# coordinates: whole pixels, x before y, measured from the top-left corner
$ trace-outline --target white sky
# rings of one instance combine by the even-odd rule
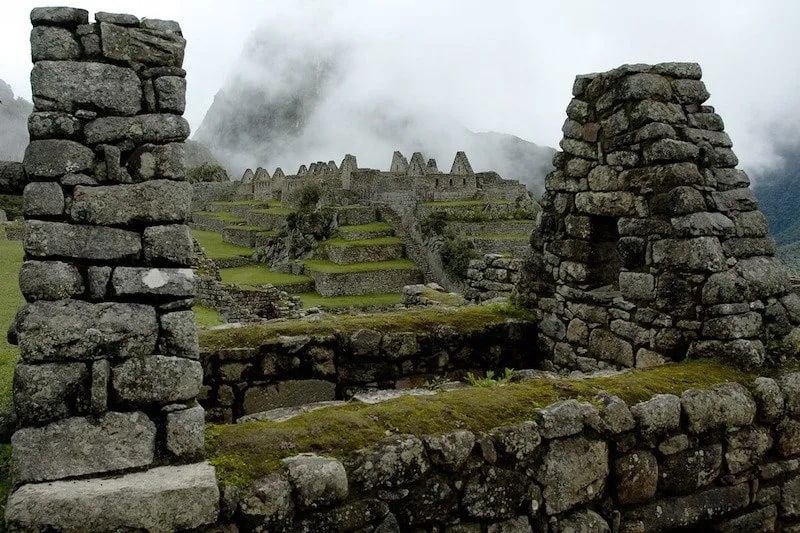
[[[527,0],[418,0],[394,1],[230,0],[226,2],[161,0],[83,1],[77,8],[132,13],[138,16],[179,20],[188,42],[185,66],[189,76],[187,118],[196,130],[252,31],[290,20],[308,23],[302,38],[314,38],[314,32],[343,32],[358,45],[373,68],[366,75],[386,83],[372,83],[427,108],[438,108],[458,117],[471,130],[511,133],[539,144],[557,145],[575,74],[606,70],[624,63],[688,60],[701,63],[712,103],[723,117],[743,166],[754,169],[772,160],[771,141],[778,131],[796,131],[800,73],[797,51],[800,47],[800,3],[794,0],[724,1],[703,0],[658,2],[642,0],[553,0],[546,2]],[[6,0],[0,22],[0,78],[10,83],[15,93],[30,99],[29,10],[47,2]]]

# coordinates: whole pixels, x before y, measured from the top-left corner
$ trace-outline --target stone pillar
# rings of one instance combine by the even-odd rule
[[[192,188],[184,179],[183,150],[189,127],[183,117],[186,82],[182,65],[185,43],[178,23],[100,12],[91,25],[86,10],[67,8],[36,8],[31,12],[32,90],[35,108],[29,122],[31,140],[23,161],[29,183],[24,190],[25,231],[23,241],[26,259],[20,273],[20,285],[27,302],[19,311],[10,336],[19,345],[21,357],[14,374],[14,402],[20,426],[12,436],[14,493],[10,496],[6,515],[10,528],[102,531],[116,529],[170,530],[196,527],[216,520],[218,493],[213,467],[203,462],[204,411],[195,401],[203,378],[194,315],[195,280],[190,265],[194,249],[187,224]]]
[[[775,247],[744,172],[735,168],[738,162],[720,116],[705,102],[709,97],[697,63],[666,63],[655,65],[626,65],[606,73],[577,76],[563,129],[562,149],[554,158],[555,170],[547,176],[540,226],[533,240],[535,274],[528,276],[542,314],[540,345],[556,366],[584,370],[629,366],[646,367],[689,356],[719,356],[751,368],[765,361],[768,340],[781,340],[800,323],[800,297],[790,291],[788,276],[775,257]],[[800,329],[791,334],[800,339]]]

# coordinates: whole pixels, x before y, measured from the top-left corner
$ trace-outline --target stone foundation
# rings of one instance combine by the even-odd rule
[[[499,297],[510,297],[516,284],[520,279],[520,273],[524,260],[505,256],[498,254],[487,254],[481,259],[471,260],[466,274],[469,288],[465,296],[472,300],[483,301]]]

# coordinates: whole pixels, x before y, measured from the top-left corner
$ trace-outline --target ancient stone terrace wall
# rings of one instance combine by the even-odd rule
[[[510,257],[499,254],[485,254],[482,258],[470,260],[466,275],[469,288],[464,296],[471,300],[483,301],[499,297],[510,297],[521,276],[520,272],[525,264],[523,259]]]
[[[719,356],[749,367],[764,362],[767,339],[782,340],[800,321],[800,297],[789,293],[788,277],[774,256],[775,247],[744,172],[735,168],[738,162],[720,116],[703,103],[709,98],[698,64],[668,63],[656,65],[626,65],[607,73],[577,76],[563,129],[562,151],[554,157],[555,170],[547,177],[540,228],[533,247],[538,253],[538,306],[543,312],[541,345],[557,366],[588,369],[609,364],[616,366],[647,366],[686,356]]]
[[[20,285],[27,302],[19,311],[10,337],[19,345],[21,357],[14,374],[14,403],[20,427],[12,436],[14,490],[5,513],[11,530],[172,530],[197,527],[217,519],[218,497],[214,468],[203,462],[204,410],[195,401],[203,378],[192,306],[195,290],[191,268],[192,242],[187,222],[192,187],[184,181],[183,142],[190,130],[183,117],[185,84],[183,61],[185,43],[178,23],[111,13],[97,13],[91,25],[86,10],[67,8],[36,8],[31,12],[32,90],[35,109],[28,122],[31,139],[23,161],[29,183],[24,190],[25,231],[23,240],[26,260],[20,273]]]
[[[798,431],[800,375],[794,373],[779,380],[756,378],[753,395],[741,384],[724,384],[711,389],[691,389],[679,396],[663,394],[630,407],[618,397],[601,392],[591,403],[568,399],[538,410],[531,420],[477,434],[464,430],[429,436],[394,435],[370,449],[359,450],[349,461],[303,453],[283,460],[286,470],[258,480],[242,492],[229,520],[245,530],[360,531],[438,531],[642,533],[697,531],[722,533],[796,531],[800,524],[800,440]]]

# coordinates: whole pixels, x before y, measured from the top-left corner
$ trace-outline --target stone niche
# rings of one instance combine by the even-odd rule
[[[770,343],[797,336],[800,317],[800,297],[791,292],[788,276],[775,257],[775,246],[744,171],[736,169],[738,162],[720,116],[703,103],[709,98],[698,64],[668,63],[653,65],[626,65],[605,73],[577,76],[553,170],[547,177],[541,218],[533,239],[533,300],[542,313],[540,347],[556,367],[589,370],[611,367],[648,367],[688,356],[720,356],[748,368],[763,363]]]

